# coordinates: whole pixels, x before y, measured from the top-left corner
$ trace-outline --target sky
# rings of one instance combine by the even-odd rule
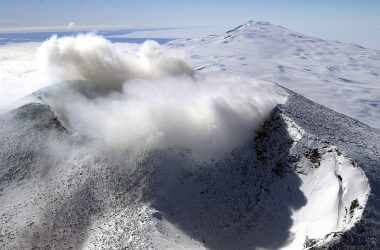
[[[71,23],[70,27],[85,25],[121,25],[137,27],[200,27],[224,29],[229,29],[239,25],[249,20],[268,21],[302,33],[330,40],[339,40],[344,42],[355,43],[372,48],[380,49],[380,0],[295,0],[291,1],[281,0],[199,0],[185,1],[163,0],[42,0],[0,0],[0,30],[22,28],[26,27],[57,26],[67,27]]]

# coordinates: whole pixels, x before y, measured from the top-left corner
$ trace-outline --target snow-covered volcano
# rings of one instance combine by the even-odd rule
[[[380,51],[364,48],[358,45],[342,43],[338,41],[328,41],[298,33],[270,23],[250,21],[222,35],[172,42],[172,46],[181,48],[191,55],[190,62],[197,69],[203,71],[225,71],[235,73],[239,72],[258,78],[274,82],[293,90],[316,102],[342,113],[357,119],[373,127],[380,128]]]
[[[115,45],[93,35],[62,39],[52,38],[41,47],[40,53],[48,71],[57,71],[63,82],[37,91],[0,115],[0,247],[6,249],[284,249],[352,248],[375,249],[380,246],[379,178],[380,132],[358,121],[324,107],[278,85],[246,76],[246,74],[273,81],[289,77],[285,83],[295,82],[295,90],[303,77],[313,86],[318,86],[322,72],[301,74],[304,64],[298,65],[303,60],[313,65],[313,70],[324,70],[323,62],[316,59],[318,50],[331,61],[334,57],[327,57],[325,50],[334,43],[309,38],[268,23],[249,22],[223,35],[175,42],[165,48],[149,43],[142,45]],[[337,44],[337,55],[343,55],[344,48],[358,56],[368,52],[366,60],[370,61],[377,52],[350,45]],[[199,70],[195,73],[182,57],[170,52],[172,47],[181,48],[192,53],[191,63]],[[334,80],[327,88],[334,89],[340,76],[354,74],[347,65],[341,64],[340,72],[327,76]],[[304,59],[290,53],[299,39],[299,46],[314,52]],[[352,90],[361,93],[359,87],[352,82]],[[368,92],[374,84],[370,83],[362,87]],[[290,68],[275,64],[283,60]],[[367,121],[377,118],[371,112]]]
[[[351,231],[357,222],[364,232],[370,233],[368,221],[379,208],[371,202],[365,215],[364,226],[360,219],[368,205],[367,201],[370,189],[366,173],[373,177],[378,175],[372,171],[378,161],[379,151],[376,141],[379,137],[379,132],[290,92],[289,100],[286,104],[275,109],[256,138],[244,146],[234,150],[221,159],[203,162],[193,157],[191,151],[179,148],[160,148],[141,151],[136,157],[112,150],[106,152],[81,135],[66,129],[46,104],[29,103],[1,117],[0,134],[2,143],[1,158],[1,222],[2,247],[12,249],[18,248],[101,249],[105,248],[118,249],[126,248],[141,249],[301,249],[321,246],[334,242],[356,246],[360,241],[347,242],[339,240],[346,235],[366,241],[368,237]],[[375,239],[371,244],[379,244]]]

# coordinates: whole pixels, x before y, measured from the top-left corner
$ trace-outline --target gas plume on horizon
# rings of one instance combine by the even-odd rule
[[[102,37],[90,34],[75,37],[51,38],[38,49],[37,57],[41,70],[56,82],[72,81],[53,88],[46,99],[60,119],[71,129],[98,140],[108,147],[119,150],[136,151],[153,147],[157,148],[175,146],[188,148],[201,157],[217,157],[252,140],[255,131],[259,129],[265,119],[276,105],[285,101],[285,94],[277,87],[272,84],[255,80],[244,76],[235,76],[223,74],[201,74],[194,72],[186,62],[184,54],[176,50],[171,50],[152,41],[148,41],[140,45],[130,43],[124,51]]]

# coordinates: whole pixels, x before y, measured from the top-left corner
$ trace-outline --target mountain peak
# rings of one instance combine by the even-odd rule
[[[248,21],[241,26],[248,28],[249,27],[259,26],[263,26],[272,25],[270,22],[262,21],[256,21],[250,20]]]
[[[277,26],[272,24],[272,23],[264,21],[256,21],[250,20],[239,26],[231,30],[227,31],[227,33],[238,31],[247,31],[264,28],[265,27],[277,27]],[[280,27],[279,25],[278,27]]]

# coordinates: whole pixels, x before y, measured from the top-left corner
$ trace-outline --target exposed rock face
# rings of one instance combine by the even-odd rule
[[[69,249],[163,249],[168,248],[253,249],[257,248],[272,249],[288,248],[293,249],[328,247],[335,249],[354,247],[373,249],[379,246],[379,194],[379,175],[378,171],[380,152],[377,144],[380,140],[379,131],[314,103],[292,92],[287,103],[276,108],[260,133],[248,144],[227,154],[222,161],[198,162],[187,149],[173,148],[145,150],[138,155],[104,150],[92,140],[65,129],[47,105],[30,103],[2,116],[0,120],[1,161],[0,170],[0,247],[7,249],[36,248]]]

